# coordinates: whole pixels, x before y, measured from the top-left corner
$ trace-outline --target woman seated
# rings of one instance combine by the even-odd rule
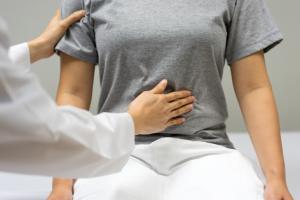
[[[187,119],[183,125],[173,126],[153,135],[136,136],[136,146],[129,161],[121,172],[104,177],[74,180],[54,179],[52,192],[48,199],[71,199],[74,191],[74,199],[99,200],[154,200],[165,199],[170,200],[195,199],[216,200],[261,200],[265,197],[288,200],[292,199],[288,191],[286,184],[278,118],[270,82],[265,67],[264,54],[282,40],[282,36],[263,0],[150,0],[135,1],[131,0],[64,0],[62,7],[63,15],[67,16],[75,10],[86,9],[86,17],[71,28],[57,46],[57,50],[61,52],[61,77],[57,100],[59,104],[66,103],[88,109],[91,98],[95,64],[99,66],[101,91],[98,112],[124,112],[129,104],[140,92],[151,88],[162,79],[168,79],[168,92],[186,89],[191,91],[197,100],[192,111],[183,116]],[[228,115],[226,102],[221,82],[226,60],[231,70],[234,87],[240,107],[266,179],[265,184],[258,177],[252,163],[234,147],[227,135],[225,121]]]

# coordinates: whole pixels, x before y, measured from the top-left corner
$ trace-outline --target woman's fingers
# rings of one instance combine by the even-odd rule
[[[182,91],[172,92],[165,95],[165,99],[166,98],[168,102],[178,100],[176,99],[181,99],[192,95],[191,91],[185,90]]]
[[[191,96],[181,99],[176,100],[170,103],[169,102],[168,109],[172,111],[176,109],[180,108],[185,105],[194,103],[196,99],[194,96]]]
[[[189,104],[187,105],[186,105],[171,112],[170,115],[171,118],[177,117],[189,112],[193,110],[193,104]]]

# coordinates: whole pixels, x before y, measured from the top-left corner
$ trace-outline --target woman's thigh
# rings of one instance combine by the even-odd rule
[[[131,158],[121,172],[106,176],[88,179],[79,179],[75,185],[75,189],[74,200],[166,200],[180,200],[184,199],[195,200],[203,199],[208,200],[263,200],[263,183],[258,177],[251,163],[247,158],[237,151],[233,151],[229,153],[204,156],[200,158],[191,160],[180,165],[171,176],[163,176],[158,174],[147,166],[134,158]]]
[[[128,162],[122,170],[122,171],[115,174],[94,178],[86,179],[78,179],[74,187],[74,200],[158,200],[161,193],[153,192],[161,190],[162,186],[162,182],[160,180],[162,177],[154,172],[142,163],[134,158],[131,157]]]
[[[195,200],[203,199],[208,200],[253,200],[263,200],[263,183],[258,177],[256,172],[253,167],[252,163],[246,157],[236,150],[230,153],[215,155],[211,155],[189,161],[184,164],[173,174],[169,178],[167,183],[168,187],[165,194],[165,199],[180,200],[184,199]]]

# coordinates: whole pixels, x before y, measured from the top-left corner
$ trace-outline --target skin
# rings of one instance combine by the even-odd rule
[[[279,119],[271,84],[267,73],[264,56],[264,53],[261,51],[236,61],[231,66],[232,81],[234,88],[247,129],[266,178],[265,191],[264,196],[265,200],[293,200],[286,183],[285,170],[280,132]],[[94,67],[90,65],[64,55],[62,58],[62,74],[57,99],[58,104],[71,104],[88,110],[90,104],[92,83],[94,71]],[[56,16],[51,22],[44,33],[39,37],[29,43],[32,63],[40,59],[48,57],[54,54],[54,46],[63,33],[71,23],[81,18],[84,13],[80,11],[82,13],[77,13],[68,20],[61,20],[59,11]],[[73,186],[74,180],[64,179],[53,179],[53,189],[48,200],[60,199],[58,200],[72,199]],[[156,99],[152,98],[155,105],[157,102],[170,103],[162,92],[167,82],[163,82],[154,92],[148,91],[141,95],[140,99],[148,99],[145,95],[158,95]],[[78,86],[72,78],[73,77],[65,75],[69,73],[82,74],[78,80],[82,80],[85,84]],[[133,108],[138,107],[137,111],[131,112],[132,116],[136,121],[139,112],[141,114],[141,109],[133,102],[129,108]],[[145,128],[136,128],[141,135],[149,132],[149,127],[144,125]],[[157,130],[161,130],[165,126],[176,123],[168,123],[165,118],[161,123]],[[166,114],[171,117],[170,110],[165,110]]]
[[[266,179],[265,190],[264,196],[265,200],[291,200],[293,199],[287,187],[285,173],[285,169],[280,131],[279,118],[274,96],[272,91],[272,87],[267,73],[264,55],[265,54],[261,51],[244,58],[232,64],[231,69],[232,79],[234,88],[244,119],[248,131],[264,174]]]

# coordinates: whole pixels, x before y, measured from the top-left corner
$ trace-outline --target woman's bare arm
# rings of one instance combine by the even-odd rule
[[[88,110],[90,106],[91,101],[93,84],[94,76],[94,70],[95,66],[91,64],[81,61],[63,53],[61,53],[61,65],[60,80],[56,100],[58,105],[72,105],[84,109]],[[67,179],[53,178],[53,189],[52,193],[56,194],[55,198],[68,199],[72,196],[73,184],[75,180]],[[58,197],[60,193],[63,196]],[[49,198],[51,200],[51,194]],[[55,192],[57,191],[62,191],[60,192]]]
[[[266,69],[263,50],[252,55],[235,62],[231,67],[232,78],[235,91],[248,131],[255,149],[266,179],[265,198],[268,199],[279,199],[290,200],[291,198],[286,185],[285,171],[282,146],[280,132],[279,118],[274,97],[273,95],[272,88]]]
[[[91,101],[93,84],[94,76],[94,70],[95,66],[91,64],[81,61],[65,54],[61,53],[61,67],[60,80],[58,89],[57,94],[57,104],[62,105],[69,104],[88,110],[90,106]]]

